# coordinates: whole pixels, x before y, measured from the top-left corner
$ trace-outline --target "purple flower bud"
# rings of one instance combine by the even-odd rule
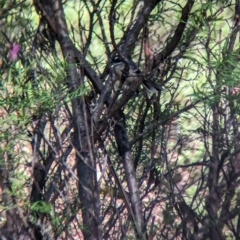
[[[10,56],[10,61],[15,62],[17,60],[19,52],[20,52],[21,48],[22,47],[18,44],[13,44],[11,49]]]

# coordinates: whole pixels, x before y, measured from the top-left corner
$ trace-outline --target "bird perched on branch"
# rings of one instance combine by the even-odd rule
[[[122,77],[123,71],[128,70],[128,72],[127,76],[124,80],[124,82],[128,85],[130,85],[136,81],[140,78],[142,78],[142,83],[145,88],[151,93],[156,93],[161,91],[163,87],[159,84],[154,82],[151,78],[151,74],[144,75],[139,69],[135,63],[131,61],[125,62],[122,58],[117,55],[112,59],[112,61],[111,70],[112,74],[115,79],[113,80],[117,80],[121,81]]]

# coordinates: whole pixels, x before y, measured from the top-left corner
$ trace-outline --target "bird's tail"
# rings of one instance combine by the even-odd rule
[[[153,93],[157,93],[163,90],[163,87],[159,84],[151,80],[145,79],[144,79],[142,83],[145,88],[150,92]]]

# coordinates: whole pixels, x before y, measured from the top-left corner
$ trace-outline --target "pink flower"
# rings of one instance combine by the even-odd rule
[[[232,90],[232,95],[239,95],[240,91],[240,88],[238,87],[234,87]]]
[[[15,62],[17,60],[19,52],[20,52],[21,48],[21,46],[17,44],[13,44],[11,49],[10,56],[10,61]]]

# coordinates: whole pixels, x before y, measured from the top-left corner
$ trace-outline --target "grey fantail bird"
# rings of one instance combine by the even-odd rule
[[[128,64],[129,66],[129,71],[127,77],[126,76],[125,83],[128,85],[130,85],[139,78],[142,77],[143,77],[142,83],[145,88],[151,93],[156,93],[162,90],[162,86],[160,84],[156,83],[152,80],[148,78],[144,77],[144,76],[139,69],[135,63],[131,61],[130,63],[130,60]],[[124,71],[125,65],[126,64],[117,54],[112,60],[111,70],[113,77],[117,78],[113,80],[117,80],[121,81],[122,75],[123,69]]]

